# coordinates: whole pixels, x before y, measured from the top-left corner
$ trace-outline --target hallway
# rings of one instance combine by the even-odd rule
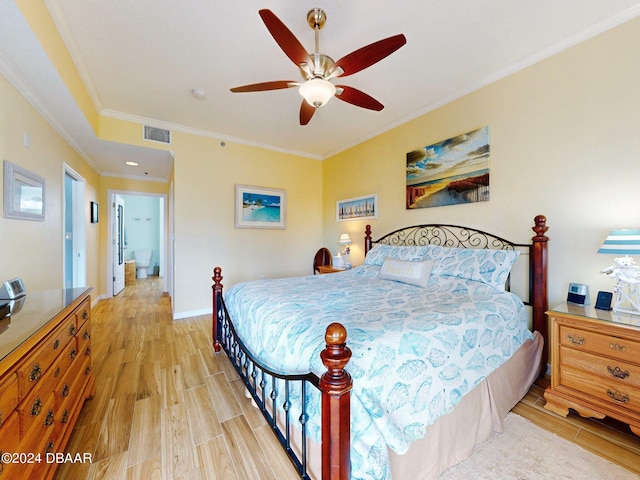
[[[96,396],[85,404],[67,450],[71,453],[92,453],[92,463],[61,464],[55,480],[101,479],[110,480],[171,479],[296,479],[295,471],[275,440],[268,426],[243,395],[243,386],[223,354],[214,354],[211,344],[211,318],[207,315],[172,322],[170,298],[162,294],[162,278],[150,277],[125,288],[118,296],[98,303],[92,313],[92,344],[93,366],[96,377]]]

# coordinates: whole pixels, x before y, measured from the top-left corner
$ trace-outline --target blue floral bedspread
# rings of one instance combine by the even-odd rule
[[[238,334],[259,360],[273,370],[285,373],[305,373],[311,370],[319,376],[325,371],[320,358],[326,326],[333,322],[341,322],[347,329],[347,343],[353,354],[347,368],[353,379],[351,402],[352,479],[391,479],[387,447],[400,454],[405,453],[413,441],[423,437],[427,426],[451,411],[464,395],[509,358],[532,335],[528,328],[528,317],[520,298],[508,292],[501,292],[484,283],[448,276],[431,275],[428,286],[424,288],[377,278],[380,266],[362,266],[341,273],[238,283],[225,294],[225,302]],[[310,407],[309,435],[318,442],[320,438],[319,401]]]

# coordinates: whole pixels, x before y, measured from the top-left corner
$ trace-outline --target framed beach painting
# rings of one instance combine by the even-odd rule
[[[4,188],[3,192],[4,210],[4,217],[8,218],[41,221],[45,220],[45,179],[38,175],[4,159]]]
[[[259,228],[282,229],[286,229],[286,191],[268,188],[243,185],[236,185],[235,214],[235,228]]]
[[[378,219],[378,194],[372,194],[343,200],[336,201],[336,221],[343,221],[365,219]]]
[[[486,126],[410,152],[406,155],[406,209],[413,209],[489,201],[489,161],[490,157],[489,128]]]

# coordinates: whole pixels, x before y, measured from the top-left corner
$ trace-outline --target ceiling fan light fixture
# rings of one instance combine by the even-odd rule
[[[321,78],[313,78],[306,81],[299,87],[299,92],[308,104],[316,108],[319,108],[325,105],[336,93],[336,88],[334,84]]]

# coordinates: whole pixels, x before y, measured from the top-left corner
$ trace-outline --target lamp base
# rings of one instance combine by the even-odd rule
[[[617,313],[622,313],[636,315],[640,315],[640,296],[639,287],[640,285],[627,283],[619,281],[614,289],[615,301],[613,311]]]

